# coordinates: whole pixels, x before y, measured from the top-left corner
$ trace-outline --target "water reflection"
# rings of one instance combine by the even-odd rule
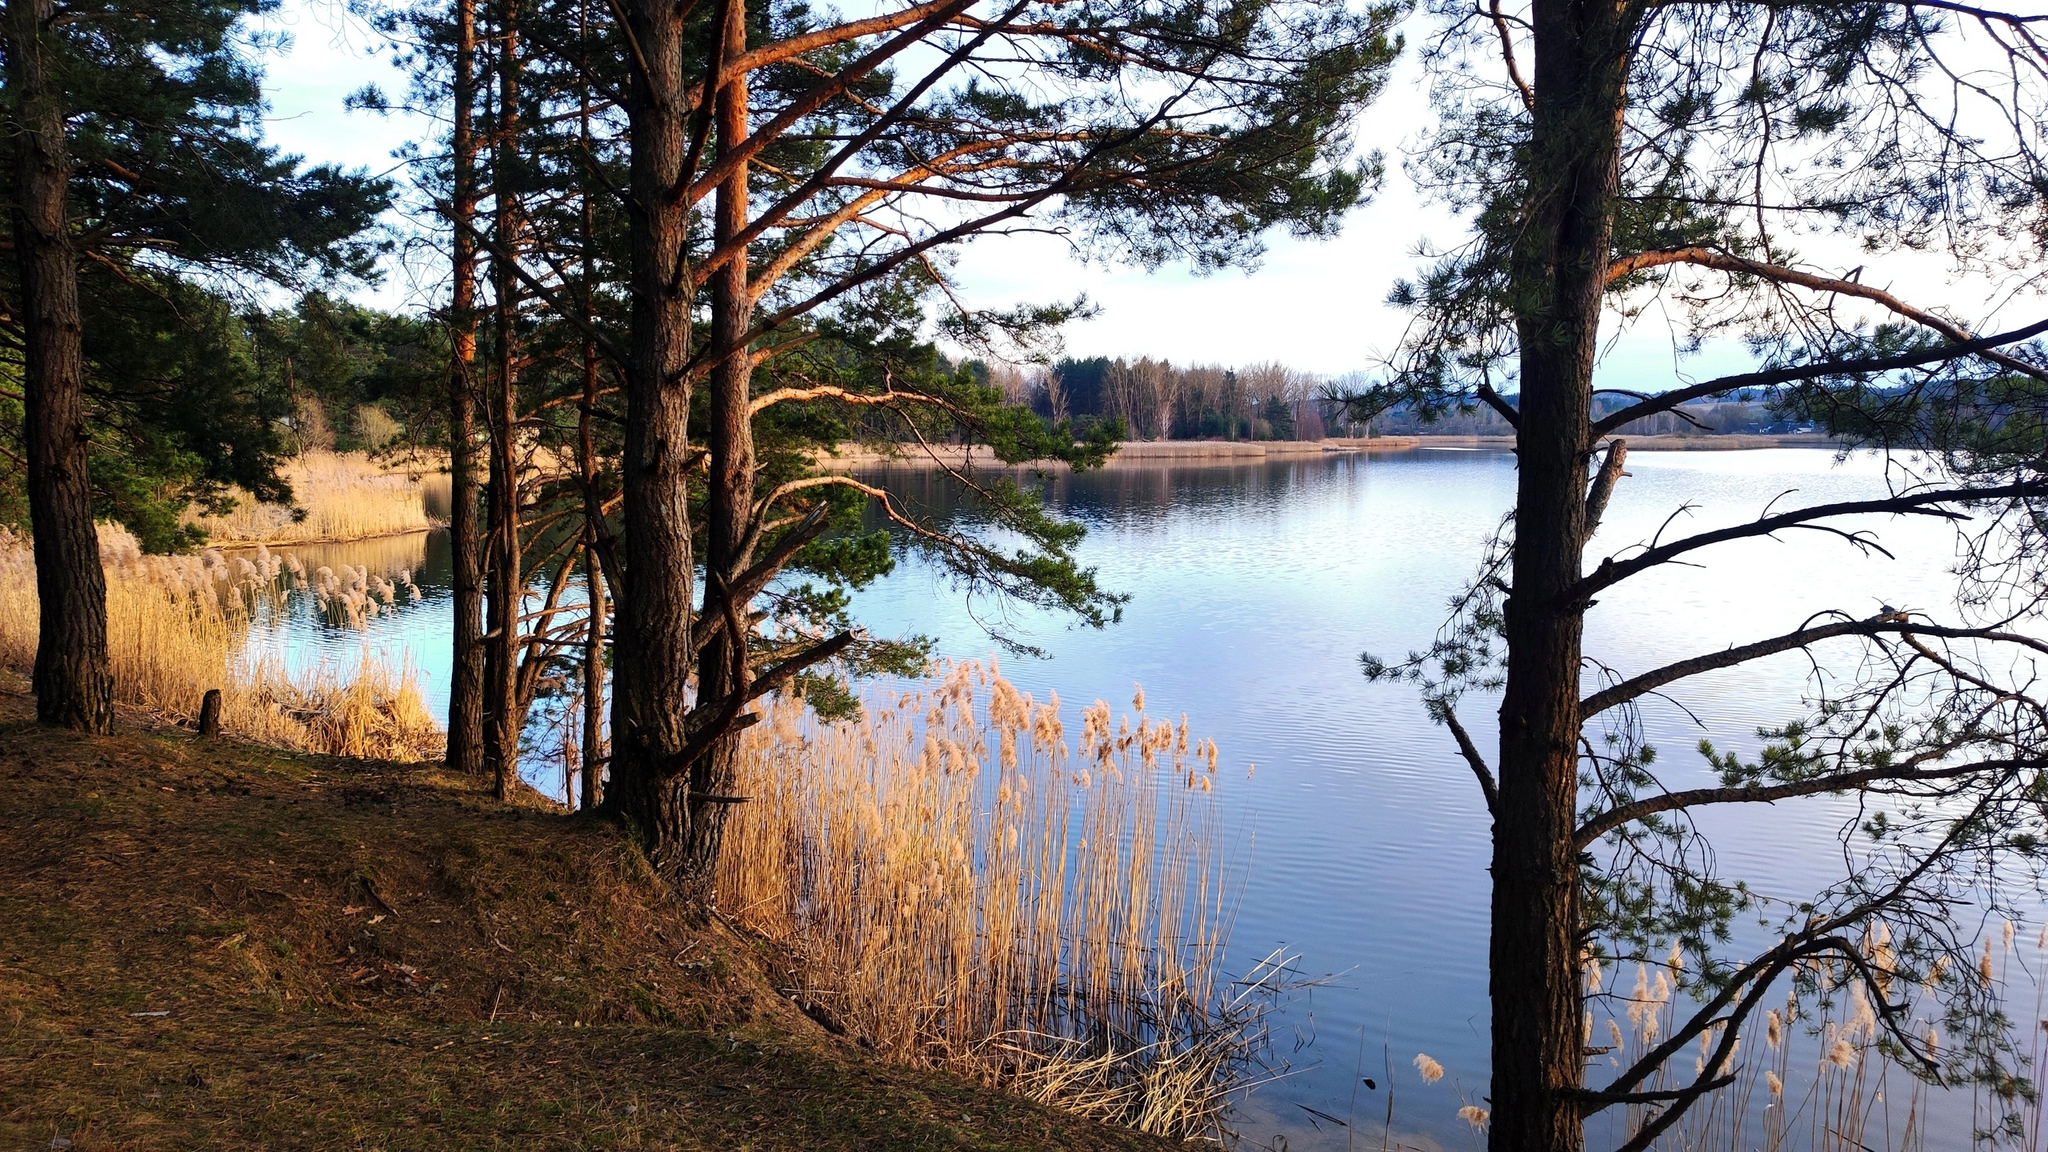
[[[1002,657],[1003,670],[1021,689],[1070,701],[1126,700],[1141,681],[1156,713],[1186,711],[1221,744],[1227,769],[1219,791],[1250,873],[1235,919],[1234,950],[1245,963],[1283,944],[1301,955],[1303,970],[1335,977],[1288,1008],[1277,1041],[1296,1073],[1259,1091],[1246,1111],[1248,1136],[1286,1135],[1292,1149],[1346,1147],[1346,1132],[1304,1110],[1360,1119],[1376,1140],[1389,1086],[1398,1084],[1394,1129],[1411,1141],[1465,1149],[1476,1141],[1455,1111],[1484,1095],[1487,1077],[1486,920],[1488,825],[1472,778],[1406,686],[1365,684],[1357,668],[1360,652],[1396,656],[1427,645],[1514,496],[1514,457],[1503,452],[1426,450],[1267,461],[1116,466],[1094,474],[1022,475],[1092,530],[1079,552],[1108,588],[1131,594],[1122,625],[1096,632],[1024,611],[1007,616],[1048,658]],[[1948,615],[1953,539],[1938,523],[1873,522],[1896,559],[1864,555],[1820,534],[1731,545],[1704,556],[1705,568],[1665,568],[1605,595],[1590,619],[1586,648],[1625,676],[1691,654],[1789,630],[1817,609],[1873,610],[1880,602]],[[1805,449],[1722,453],[1635,453],[1590,554],[1594,559],[1654,536],[1681,505],[1686,532],[1752,517],[1789,489],[1798,504],[1867,497],[1883,489],[1878,466]],[[450,603],[444,533],[288,550],[317,563],[410,568],[424,596],[353,633],[297,610],[252,640],[296,663],[354,660],[363,647],[413,662],[432,706],[445,711]],[[1794,654],[1700,680],[1674,704],[1651,703],[1643,716],[1670,784],[1706,777],[1691,748],[1703,734],[1725,748],[1755,749],[1754,729],[1794,712],[1809,666]],[[1842,804],[1811,803],[1703,817],[1724,871],[1785,895],[1814,890],[1843,868],[1834,833],[1848,812]],[[984,657],[992,645],[977,621],[998,606],[962,602],[943,574],[911,558],[855,598],[854,613],[882,635],[931,634],[945,656]],[[953,494],[925,469],[876,467],[861,473],[942,519],[965,514]],[[1493,702],[1472,698],[1461,715],[1482,747],[1493,741]],[[1929,1149],[1967,1146],[1967,1103],[1929,1138]],[[1408,1061],[1427,1051],[1448,1069],[1443,1081],[1423,1086]],[[556,792],[558,770],[536,763],[532,779]]]
[[[325,568],[336,573],[352,567],[389,582],[406,575],[420,595],[399,595],[357,626],[345,613],[329,613],[314,595],[295,595],[257,617],[246,648],[251,657],[276,659],[296,675],[324,665],[341,670],[353,669],[365,652],[394,667],[412,663],[423,699],[433,715],[446,715],[449,671],[453,660],[447,640],[452,622],[451,557],[445,530],[405,534],[353,542],[280,546],[271,550],[279,557],[297,561],[310,576]]]
[[[1290,460],[1251,465],[1132,466],[1041,480],[1060,507],[1092,528],[1079,553],[1109,588],[1133,594],[1122,624],[1108,631],[1068,630],[1052,618],[1015,617],[1050,659],[1005,658],[1004,671],[1023,688],[1076,701],[1123,698],[1141,680],[1154,707],[1188,711],[1215,733],[1237,774],[1223,790],[1252,863],[1232,942],[1241,964],[1283,944],[1299,952],[1306,972],[1336,974],[1288,1012],[1278,1046],[1296,1074],[1261,1091],[1247,1110],[1247,1135],[1285,1134],[1294,1149],[1350,1146],[1346,1130],[1306,1111],[1361,1118],[1378,1138],[1390,1079],[1398,1086],[1394,1130],[1411,1141],[1469,1148],[1475,1136],[1455,1112],[1484,1096],[1489,1066],[1485,967],[1488,824],[1476,786],[1442,730],[1428,723],[1411,688],[1364,683],[1357,661],[1363,651],[1394,657],[1427,646],[1514,496],[1514,457],[1503,452],[1425,450],[1393,456]],[[1586,648],[1626,676],[1689,655],[1788,630],[1825,606],[1870,611],[1882,602],[1947,613],[1952,539],[1940,525],[1886,521],[1872,524],[1899,558],[1867,557],[1819,535],[1732,545],[1706,556],[1707,568],[1666,568],[1607,594],[1590,620]],[[1781,450],[1737,453],[1636,453],[1591,551],[1592,560],[1653,537],[1682,505],[1681,532],[1749,519],[1789,489],[1798,504],[1871,497],[1884,485],[1874,461],[1839,463],[1826,451]],[[1692,747],[1706,734],[1723,748],[1755,749],[1755,729],[1796,712],[1808,665],[1794,654],[1700,680],[1674,703],[1652,703],[1644,718],[1668,782],[1684,787],[1707,775]],[[1725,871],[1778,893],[1810,892],[1841,874],[1837,832],[1847,805],[1824,801],[1703,817]],[[939,575],[913,562],[857,599],[856,614],[880,629],[933,634],[945,655],[982,655],[990,643]],[[866,473],[945,515],[955,511],[929,474],[897,469]],[[1495,701],[1469,699],[1462,717],[1483,748],[1495,740]],[[1449,1070],[1441,1082],[1424,1086],[1408,1061],[1427,1051]],[[1967,1144],[1967,1100],[1951,1129]]]

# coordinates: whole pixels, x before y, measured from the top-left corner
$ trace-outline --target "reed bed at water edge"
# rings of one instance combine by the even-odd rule
[[[1732,1084],[1705,1097],[1653,1146],[1661,1152],[1932,1152],[1944,1149],[2011,1149],[2017,1152],[2048,1152],[2048,1116],[2039,1093],[1995,1092],[1971,1084],[1935,1089],[1900,1063],[1903,1057],[1883,1034],[1871,996],[1842,959],[1808,960],[1801,980],[1778,1002],[1752,1019],[1719,1075],[1733,1074]],[[1594,1069],[1620,1068],[1655,1047],[1695,1009],[1676,993],[1685,959],[1676,947],[1663,962],[1607,963],[1589,957],[1584,967],[1587,989],[1604,1008],[1584,1019],[1588,1058]],[[1890,929],[1879,921],[1860,940],[1861,961],[1875,973],[1887,1001],[1907,1009],[1916,1041],[1944,1063],[1956,1054],[1944,1038],[1935,991],[1956,984],[1959,974],[1941,960],[1914,979],[1901,970]],[[1976,973],[1986,985],[2006,986],[2012,979],[2035,983],[2034,1022],[2019,1038],[2030,1069],[2048,1066],[2048,1010],[2039,976],[2048,957],[2048,927],[2039,932],[2033,955],[2025,958],[2016,925],[2008,921],[1985,940]],[[1672,1058],[1642,1088],[1653,1093],[1683,1088],[1707,1071],[1722,1038],[1718,1027]],[[1656,1103],[1616,1108],[1598,1123],[1617,1146],[1655,1115]],[[1467,1118],[1483,1129],[1487,1113],[1475,1108]]]
[[[348,674],[326,666],[294,676],[276,661],[247,659],[243,654],[251,626],[261,613],[283,611],[293,597],[311,596],[332,623],[357,623],[419,593],[405,572],[396,579],[343,566],[341,574],[325,567],[311,572],[262,548],[248,556],[228,557],[217,551],[187,556],[144,556],[132,536],[117,526],[101,525],[101,553],[107,579],[109,650],[116,699],[177,721],[195,719],[207,688],[221,688],[223,729],[259,742],[320,753],[413,761],[439,758],[445,738],[424,704],[410,668],[393,669],[366,654]],[[33,667],[39,617],[33,556],[29,542],[0,527],[0,664],[25,674]]]
[[[717,889],[722,911],[785,946],[795,958],[792,993],[817,1015],[899,1062],[953,1069],[1017,1092],[1159,1135],[1219,1136],[1226,1094],[1251,1071],[1264,1042],[1263,1013],[1284,967],[1277,958],[1233,984],[1220,973],[1234,884],[1220,840],[1215,743],[1191,739],[1185,716],[1179,724],[1147,718],[1141,690],[1123,718],[1100,701],[1083,711],[1078,753],[1069,746],[1057,696],[1041,704],[1003,680],[994,664],[944,664],[930,686],[896,695],[869,694],[859,720],[826,723],[792,699],[776,700],[748,735],[737,789],[749,799],[732,814]]]
[[[293,505],[260,504],[245,493],[235,490],[236,506],[226,516],[192,515],[189,521],[207,530],[209,541],[220,544],[280,544],[355,540],[441,527],[430,511],[438,494],[440,507],[446,505],[447,476],[429,470],[388,468],[363,453],[337,453],[315,450],[287,462],[279,471],[292,487]]]

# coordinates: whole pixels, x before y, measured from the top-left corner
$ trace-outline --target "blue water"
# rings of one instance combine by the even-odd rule
[[[1025,690],[1079,704],[1101,697],[1123,707],[1141,682],[1154,717],[1183,712],[1223,749],[1222,795],[1245,870],[1231,953],[1240,968],[1279,946],[1325,984],[1294,997],[1274,1019],[1275,1052],[1290,1074],[1256,1091],[1239,1113],[1246,1138],[1296,1149],[1379,1146],[1388,1087],[1396,1090],[1392,1135],[1409,1146],[1475,1147],[1477,1135],[1455,1116],[1460,1103],[1480,1103],[1487,1083],[1486,916],[1488,823],[1475,783],[1444,732],[1427,721],[1411,687],[1365,683],[1359,654],[1399,655],[1428,644],[1513,498],[1515,457],[1488,451],[1419,450],[1225,465],[1127,466],[1047,481],[1055,505],[1090,528],[1079,554],[1107,587],[1131,595],[1120,624],[1098,631],[989,601],[966,602],[946,578],[913,559],[856,597],[855,615],[880,635],[932,635],[942,656],[981,658],[995,650],[982,621],[1003,620],[1047,656],[999,656],[1004,673]],[[1811,533],[1726,546],[1607,592],[1590,617],[1586,652],[1624,674],[1793,628],[1824,607],[1866,614],[1883,602],[1951,617],[1953,535],[1939,523],[1889,521],[1874,525],[1897,559],[1861,554],[1838,539]],[[1752,518],[1778,497],[1799,505],[1876,495],[1885,482],[1877,462],[1792,450],[1635,454],[1590,555],[1593,560],[1639,541]],[[1754,749],[1756,728],[1792,717],[1811,668],[1790,655],[1705,678],[1644,712],[1668,784],[1706,778],[1693,747],[1704,734],[1723,747]],[[1836,833],[1849,811],[1835,800],[1708,816],[1722,871],[1788,897],[1825,883],[1845,866]],[[373,622],[366,638],[388,658],[410,658],[431,701],[445,704],[449,602],[441,546],[416,537],[421,601]],[[297,615],[260,640],[297,661],[358,659],[366,636]],[[866,476],[943,510],[947,503],[924,472],[882,469]],[[1471,697],[1460,714],[1482,749],[1492,746],[1495,701]],[[1928,1148],[1967,1146],[1967,1101],[1943,1107],[1959,1144],[1932,1136]],[[1424,1086],[1409,1061],[1425,1051],[1445,1066],[1443,1081]],[[541,762],[529,771],[537,786],[559,792],[559,769]],[[1356,1123],[1353,1130],[1311,1115],[1307,1108]]]

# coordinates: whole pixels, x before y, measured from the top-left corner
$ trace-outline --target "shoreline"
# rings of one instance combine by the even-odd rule
[[[1186,440],[1122,442],[1105,467],[1171,464],[1239,464],[1281,459],[1306,459],[1327,455],[1388,453],[1435,449],[1512,451],[1516,442],[1512,436],[1429,435],[1328,439],[1320,441],[1230,441]],[[985,447],[900,445],[895,454],[861,445],[841,445],[834,454],[816,457],[815,466],[832,472],[874,467],[931,468],[943,465],[958,467],[973,462],[982,467],[1025,467],[1000,464]],[[1837,443],[1820,433],[1777,435],[1726,434],[1707,436],[1655,435],[1624,437],[1632,451],[1736,451],[1775,448],[1838,449]]]
[[[1733,433],[1702,436],[1671,435],[1605,436],[1602,441],[1625,440],[1630,451],[1740,451],[1776,448],[1839,449],[1839,443],[1820,433],[1774,435]],[[1405,438],[1422,448],[1513,450],[1516,440],[1511,436],[1441,435]]]
[[[1169,1152],[1185,1146],[994,1090],[957,1072],[883,1062],[787,987],[785,955],[763,938],[685,915],[617,827],[543,806],[530,793],[495,803],[485,785],[432,763],[404,764],[271,749],[232,737],[204,738],[119,706],[111,732],[94,737],[35,724],[24,679],[0,671],[0,939],[11,959],[0,985],[0,1063],[10,1074],[0,1147],[230,1147],[328,1150],[583,1146],[594,1132],[610,1147],[794,1147],[797,1133],[815,1149],[1004,1148],[1022,1152]]]
[[[372,541],[390,539],[447,530],[448,524],[435,522],[421,527],[409,528],[358,536],[322,537],[283,540],[265,539],[226,541],[208,540],[204,548],[225,551],[239,551],[265,547],[273,549],[362,543]]]
[[[1195,440],[1122,442],[1106,464],[1112,468],[1121,463],[1231,463],[1283,458],[1311,458],[1323,455],[1407,451],[1422,443],[1418,437],[1382,437],[1312,441],[1221,441]],[[841,445],[834,454],[817,457],[813,462],[821,469],[843,471],[862,467],[885,466],[928,468],[942,463],[956,467],[972,461],[984,467],[1023,467],[1001,464],[985,446],[938,445],[928,449],[920,445],[901,445],[894,454],[862,445]]]
[[[1426,450],[1514,450],[1514,436],[1427,435],[1327,439],[1319,441],[1231,441],[1205,440],[1123,441],[1104,466],[1231,465],[1326,456],[1407,452]],[[879,467],[928,469],[940,466],[1018,467],[997,462],[985,447],[901,445],[895,454],[861,445],[841,445],[834,454],[819,456],[813,463],[822,470],[842,472]],[[1625,437],[1632,451],[1737,451],[1776,448],[1836,449],[1839,445],[1820,433],[1777,435],[1727,434],[1707,436],[1657,435]],[[209,540],[204,547],[225,551],[346,545],[446,530],[446,522],[434,521],[422,526],[362,535],[275,539]]]

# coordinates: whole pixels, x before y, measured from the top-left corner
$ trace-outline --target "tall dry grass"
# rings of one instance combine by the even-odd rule
[[[129,533],[105,524],[100,528],[102,561],[106,572],[110,655],[116,699],[177,721],[195,719],[206,690],[221,689],[223,729],[262,743],[330,754],[413,761],[439,758],[444,738],[421,696],[410,668],[394,670],[366,654],[352,671],[323,667],[295,676],[274,660],[252,661],[243,655],[249,631],[259,612],[281,611],[294,596],[312,596],[330,619],[358,620],[390,604],[399,594],[397,582],[350,569],[346,580],[325,569],[294,574],[290,563],[260,548],[251,555],[230,557],[213,550],[197,556],[144,556]],[[0,663],[24,674],[33,667],[39,617],[33,556],[28,542],[0,527]]]
[[[823,723],[795,700],[776,701],[748,738],[737,788],[749,800],[732,815],[718,885],[719,905],[738,921],[783,944],[796,957],[793,996],[891,1059],[922,1066],[945,1066],[1033,1097],[1155,1133],[1186,1137],[1217,1134],[1225,1099],[1264,1037],[1260,1017],[1275,965],[1232,985],[1220,974],[1230,895],[1213,794],[1218,758],[1214,743],[1191,740],[1187,724],[1147,718],[1140,691],[1132,714],[1117,718],[1101,701],[1083,711],[1078,753],[1070,748],[1057,696],[1043,704],[1016,690],[990,664],[946,665],[932,686],[885,699],[870,697],[859,721]]]
[[[1942,1099],[1899,1061],[1903,1058],[1882,1032],[1870,995],[1840,958],[1807,961],[1805,985],[1826,995],[1789,989],[1784,999],[1750,1021],[1724,1073],[1733,1073],[1733,1084],[1704,1098],[1654,1145],[1665,1152],[1921,1152],[1938,1149],[2010,1147],[2032,1152],[2048,1149],[2041,1096],[1963,1088]],[[1588,990],[1598,993],[1611,976],[1604,1000],[1613,1012],[1585,1018],[1589,1058],[1602,1067],[1625,1067],[1634,1055],[1654,1048],[1693,1008],[1675,996],[1684,960],[1675,949],[1665,962],[1633,963],[1632,987],[1620,987],[1623,968],[1587,962]],[[1881,921],[1867,930],[1859,947],[1889,1002],[1911,1006],[1916,1046],[1945,1060],[1950,1054],[1938,1023],[1933,989],[1954,978],[1940,964],[1916,982],[1894,974],[1897,962],[1889,929]],[[1979,967],[1985,981],[2003,986],[2012,979],[2036,981],[2035,1019],[2039,1020],[2027,1067],[2039,1069],[2048,1055],[2048,1003],[2042,1000],[2037,975],[2048,956],[2048,929],[2042,930],[2031,965],[2019,955],[2014,926],[2008,921],[1998,939],[1987,938]],[[1674,1058],[1643,1088],[1652,1092],[1682,1088],[1703,1074],[1722,1036],[1717,1028],[1703,1036],[1698,1047]],[[1615,1143],[1640,1129],[1658,1105],[1636,1103],[1615,1116]]]
[[[279,469],[293,489],[293,506],[262,504],[236,489],[237,506],[225,516],[191,515],[188,521],[205,529],[215,544],[277,544],[346,541],[420,531],[440,526],[429,510],[445,504],[446,476],[426,468],[389,468],[363,453],[337,453],[315,449],[292,460]]]

